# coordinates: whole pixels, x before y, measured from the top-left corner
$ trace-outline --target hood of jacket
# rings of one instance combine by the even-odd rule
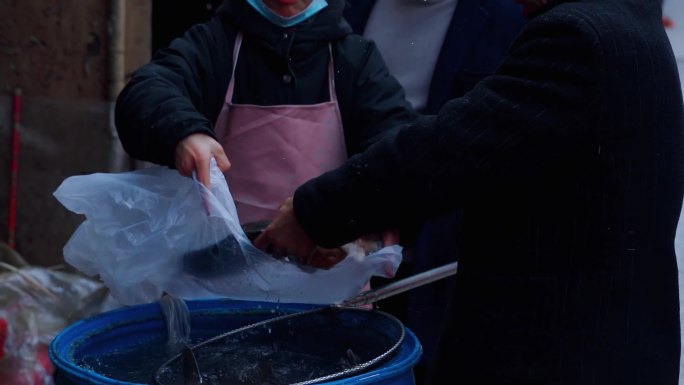
[[[295,42],[325,42],[340,39],[352,33],[352,29],[342,17],[345,4],[345,0],[327,0],[328,6],[301,23],[289,28],[283,28],[275,25],[266,19],[249,5],[245,0],[226,0],[217,10],[217,14],[221,17],[226,19],[239,30],[262,39],[273,44],[283,40],[283,33],[292,32],[294,36]]]

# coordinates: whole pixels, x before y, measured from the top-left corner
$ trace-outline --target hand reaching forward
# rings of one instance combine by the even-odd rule
[[[175,165],[180,174],[191,178],[193,170],[197,172],[197,176],[200,182],[208,188],[210,187],[210,175],[209,170],[211,157],[215,158],[219,169],[223,172],[228,171],[231,165],[221,145],[212,137],[203,133],[196,133],[188,136],[181,140],[177,145],[175,151]]]
[[[296,257],[301,264],[322,268],[330,268],[342,260],[346,256],[346,252],[340,248],[331,249],[327,249],[316,246],[306,233],[299,223],[294,212],[293,205],[293,200],[290,196],[281,206],[277,215],[269,225],[254,241],[254,246],[266,252]]]

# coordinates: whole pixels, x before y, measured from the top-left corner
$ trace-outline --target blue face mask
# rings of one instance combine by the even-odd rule
[[[328,5],[326,0],[312,0],[308,7],[296,15],[289,17],[282,16],[276,13],[265,4],[263,0],[247,0],[248,3],[264,17],[279,27],[287,28],[302,22],[317,13]]]

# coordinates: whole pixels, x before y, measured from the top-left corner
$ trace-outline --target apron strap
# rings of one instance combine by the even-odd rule
[[[234,88],[235,73],[236,65],[238,58],[243,38],[243,35],[241,31],[238,31],[236,37],[234,45],[232,69],[231,78],[229,84],[228,89],[225,96],[225,103],[232,103]]]
[[[336,92],[335,88],[334,71],[333,59],[332,48],[332,44],[330,43],[328,44],[329,52],[328,75],[328,81],[330,97],[330,102],[336,102],[337,100]]]
[[[240,30],[237,34],[234,46],[232,68],[231,76],[228,88],[225,97],[225,103],[232,103],[232,98],[233,100],[235,74],[236,66],[243,38],[243,34]],[[334,69],[332,49],[332,43],[328,44],[329,51],[328,74],[328,83],[330,102],[336,102],[337,100],[334,76]]]

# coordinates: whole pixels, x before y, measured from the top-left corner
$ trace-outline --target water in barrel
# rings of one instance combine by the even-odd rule
[[[226,335],[194,348],[194,356],[200,374],[204,383],[216,385],[220,384],[239,385],[282,385],[299,383],[346,373],[372,360],[386,352],[396,341],[371,327],[366,329],[360,319],[350,323],[337,317],[342,313],[334,311],[329,312],[317,312],[300,317],[249,328],[243,332]],[[181,358],[164,365],[155,378],[157,385],[183,385],[188,383],[187,367]]]
[[[91,354],[82,357],[75,363],[82,367],[93,371],[109,378],[128,382],[149,384],[153,374],[162,364],[182,351],[183,347],[196,341],[191,341],[190,318],[190,312],[184,300],[167,295],[163,295],[159,302],[164,318],[167,334],[164,339],[162,333],[151,339],[140,338],[139,343],[133,344],[125,350],[114,350],[98,355]]]

